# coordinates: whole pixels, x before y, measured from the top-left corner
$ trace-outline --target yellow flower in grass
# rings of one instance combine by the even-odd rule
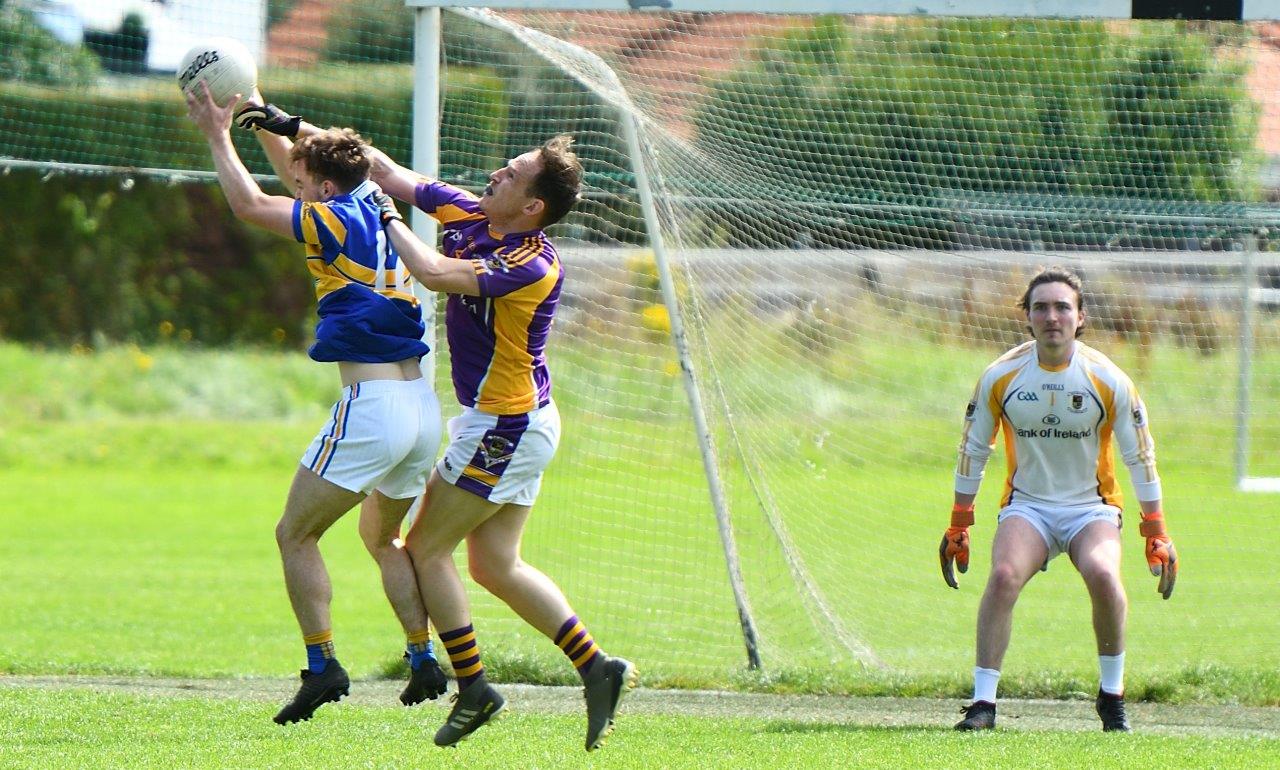
[[[643,327],[648,330],[661,333],[665,335],[670,334],[671,328],[670,317],[667,308],[661,304],[652,304],[645,307],[642,312],[641,322]]]
[[[131,359],[138,371],[145,373],[149,372],[154,365],[154,360],[152,356],[146,353],[136,346],[130,347],[130,355]]]

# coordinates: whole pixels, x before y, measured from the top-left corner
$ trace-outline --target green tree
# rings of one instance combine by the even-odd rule
[[[36,23],[28,10],[8,4],[0,4],[0,80],[18,80],[43,85],[66,85],[77,86],[90,84],[99,76],[100,68],[94,56],[82,49],[62,43]]]

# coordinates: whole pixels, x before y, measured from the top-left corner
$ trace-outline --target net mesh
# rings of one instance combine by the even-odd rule
[[[1275,25],[668,13],[463,12],[445,14],[441,177],[473,190],[506,159],[561,131],[574,134],[588,174],[585,201],[553,231],[568,271],[550,359],[566,433],[525,536],[525,558],[554,577],[600,642],[670,682],[697,682],[742,668],[743,641],[656,267],[655,241],[643,218],[623,122],[634,121],[703,399],[765,670],[803,677],[831,670],[926,677],[971,665],[973,628],[1004,470],[998,450],[979,499],[973,565],[958,594],[944,589],[935,550],[946,521],[961,417],[976,379],[989,361],[1026,337],[1015,302],[1038,267],[1059,263],[1080,271],[1088,289],[1088,341],[1131,374],[1149,407],[1165,488],[1165,510],[1186,566],[1174,603],[1159,602],[1131,521],[1124,534],[1133,668],[1174,672],[1196,665],[1275,669],[1280,655],[1268,640],[1280,632],[1271,597],[1269,534],[1280,531],[1280,503],[1234,491],[1240,450],[1251,476],[1280,476],[1279,300],[1270,155],[1279,146],[1274,68],[1280,65]],[[395,3],[275,3],[260,82],[267,97],[320,123],[349,124],[407,162],[412,17]],[[21,72],[0,83],[0,156],[49,168],[147,167],[173,176],[209,171],[210,161],[167,75],[118,73],[68,85]],[[1027,587],[1005,670],[1090,676],[1095,666],[1087,596],[1064,558]],[[495,600],[473,590],[486,648],[552,658],[557,653]],[[270,169],[254,146],[241,147],[256,172]],[[440,359],[438,391],[449,394],[447,357]]]

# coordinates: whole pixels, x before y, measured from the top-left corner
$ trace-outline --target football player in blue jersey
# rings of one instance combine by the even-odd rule
[[[379,566],[386,594],[407,635],[407,653],[414,673],[401,700],[407,705],[443,694],[446,681],[432,653],[426,612],[410,557],[398,543],[398,529],[434,464],[441,434],[439,405],[420,368],[420,358],[427,353],[420,305],[409,288],[410,277],[381,227],[377,185],[371,183],[368,145],[351,129],[320,130],[295,142],[279,134],[260,130],[256,133],[277,174],[295,192],[293,197],[264,194],[239,158],[228,134],[237,100],[218,106],[205,88],[187,98],[189,114],[209,143],[220,184],[236,217],[302,243],[317,292],[319,321],[310,355],[316,361],[336,363],[344,391],[329,420],[303,455],[276,531],[288,594],[304,639],[308,661],[297,696],[273,718],[281,724],[308,719],[319,706],[348,694],[350,678],[335,657],[330,612],[332,588],[317,542],[330,526],[353,507],[361,506],[360,533]]]

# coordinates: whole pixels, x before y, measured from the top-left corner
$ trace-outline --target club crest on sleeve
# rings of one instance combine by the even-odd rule
[[[1133,409],[1132,414],[1134,425],[1138,427],[1143,427],[1146,422],[1144,409],[1140,406],[1138,406]]]
[[[976,412],[976,401],[970,401],[967,405],[965,412],[965,420],[973,420]]]
[[[480,457],[486,468],[490,468],[498,464],[509,461],[513,455],[515,447],[514,442],[502,436],[494,434],[490,434],[485,436],[481,443],[480,450]]]

